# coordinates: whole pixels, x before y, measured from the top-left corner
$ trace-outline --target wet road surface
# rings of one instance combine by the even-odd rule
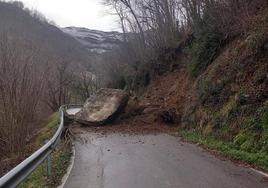
[[[79,139],[75,142],[76,156],[74,166],[64,188],[268,188],[268,182],[267,178],[252,170],[251,169],[237,166],[231,162],[218,159],[212,155],[193,145],[180,141],[180,138],[164,134],[162,135],[129,136],[123,135],[114,135],[102,136],[90,133],[81,135]]]

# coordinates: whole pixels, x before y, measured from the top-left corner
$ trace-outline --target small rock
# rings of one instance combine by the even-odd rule
[[[162,122],[166,123],[171,124],[175,123],[177,118],[177,113],[175,108],[170,108],[172,109],[163,110],[159,115],[162,121]]]

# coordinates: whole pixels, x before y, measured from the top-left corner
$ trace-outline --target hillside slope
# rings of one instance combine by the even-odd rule
[[[24,8],[22,3],[18,2],[6,2],[0,1],[0,102],[0,160],[1,162],[0,175],[9,170],[35,150],[30,146],[31,140],[45,124],[44,122],[53,111],[57,111],[61,105],[71,103],[71,95],[76,97],[74,86],[70,85],[75,81],[79,82],[79,78],[74,78],[73,74],[83,71],[90,66],[90,53],[76,40],[63,32],[57,27],[49,22],[41,15],[34,11]]]
[[[95,52],[100,54],[106,52],[110,51],[114,48],[119,46],[122,42],[123,38],[122,34],[118,32],[106,32],[102,31],[92,30],[86,28],[70,27],[65,27],[67,28],[62,28],[62,31],[73,37],[77,40],[83,45],[84,45],[87,50],[91,52]]]
[[[221,49],[214,61],[200,74],[196,77],[191,75],[188,66],[189,61],[184,58],[177,58],[176,63],[178,64],[177,68],[170,72],[168,71],[154,79],[152,83],[147,87],[141,97],[135,98],[131,101],[129,106],[125,113],[121,118],[121,123],[132,122],[136,125],[142,125],[147,124],[148,128],[158,125],[159,127],[172,126],[178,127],[182,130],[190,130],[206,138],[211,138],[219,140],[224,151],[229,150],[227,145],[231,145],[232,151],[230,155],[232,159],[239,159],[267,170],[268,166],[268,92],[268,16],[266,12],[265,14],[259,17],[253,26],[249,29],[245,35],[238,36],[221,48]],[[182,54],[186,51],[183,50],[178,53]],[[219,146],[214,146],[216,150],[220,148]]]
[[[72,60],[78,62],[83,62],[88,61],[89,57],[88,51],[77,41],[68,35],[63,32],[57,27],[47,22],[42,16],[37,14],[33,16],[33,13],[22,8],[23,5],[15,5],[10,3],[0,2],[0,33],[7,33],[15,38],[19,38],[23,40],[30,41],[33,45],[37,47],[47,55],[50,56],[68,56]]]

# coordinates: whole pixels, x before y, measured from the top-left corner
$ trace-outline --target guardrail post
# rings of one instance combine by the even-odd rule
[[[46,160],[46,171],[48,178],[51,174],[51,155],[49,154]]]
[[[47,157],[47,159],[45,161],[45,169],[47,177],[49,177],[51,174],[51,155],[50,153]],[[46,140],[45,143],[46,143],[50,140]]]

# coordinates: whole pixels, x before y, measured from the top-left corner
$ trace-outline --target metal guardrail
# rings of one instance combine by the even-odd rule
[[[64,127],[64,114],[66,109],[73,108],[81,107],[81,105],[64,105],[59,108],[60,117],[60,123],[58,128],[56,132],[52,138],[43,146],[26,159],[14,168],[1,178],[0,179],[0,188],[11,188],[15,187],[25,180],[37,167],[49,157],[50,153],[54,150],[58,143],[61,137]]]

